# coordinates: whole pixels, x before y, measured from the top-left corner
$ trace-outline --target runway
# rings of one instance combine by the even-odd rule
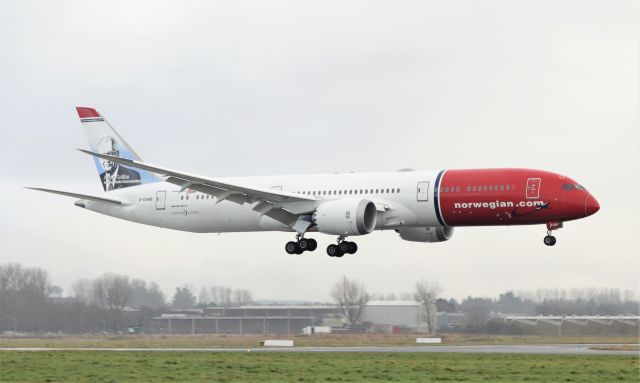
[[[546,345],[485,345],[463,346],[420,346],[368,347],[269,347],[247,348],[0,348],[0,351],[45,352],[76,351],[136,352],[210,352],[214,353],[245,352],[256,352],[261,353],[268,352],[285,353],[290,352],[327,353],[493,353],[516,354],[597,355],[626,355],[631,356],[640,355],[640,351],[602,350],[592,349],[596,347],[621,346],[609,344],[548,344]]]

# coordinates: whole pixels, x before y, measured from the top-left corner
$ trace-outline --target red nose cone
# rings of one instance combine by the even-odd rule
[[[585,204],[585,216],[589,216],[596,213],[600,208],[600,206],[597,200],[590,194],[589,194],[586,199]]]

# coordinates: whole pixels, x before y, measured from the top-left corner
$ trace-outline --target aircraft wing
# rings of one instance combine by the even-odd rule
[[[92,152],[87,150],[79,149],[80,151],[93,156],[111,161],[127,166],[141,169],[165,176],[167,182],[180,186],[183,190],[187,188],[215,196],[218,202],[228,200],[239,204],[260,202],[252,209],[262,214],[268,216],[298,231],[300,227],[295,225],[309,226],[299,221],[298,215],[311,212],[315,206],[316,199],[314,198],[276,190],[242,185],[207,177],[183,172],[149,164],[141,161],[132,160],[114,156]],[[303,206],[310,206],[300,211],[293,212],[285,206],[301,202]]]

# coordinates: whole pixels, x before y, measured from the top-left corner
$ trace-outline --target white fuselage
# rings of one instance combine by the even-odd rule
[[[348,173],[307,175],[228,178],[233,183],[297,193],[316,198],[319,202],[347,198],[367,199],[375,203],[378,211],[376,230],[404,227],[439,226],[433,201],[435,181],[439,171],[429,171],[410,171],[367,173]],[[187,189],[182,192],[180,187],[165,181],[109,191],[105,196],[123,201],[124,205],[117,205],[83,201],[84,207],[103,214],[144,224],[184,231],[207,233],[265,231],[292,231],[289,227],[252,209],[255,204],[239,204],[228,200],[218,201],[213,196]]]

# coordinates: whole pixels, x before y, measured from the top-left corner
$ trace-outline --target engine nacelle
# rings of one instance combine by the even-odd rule
[[[403,228],[396,230],[402,239],[409,241],[420,242],[441,242],[449,240],[452,237],[454,228],[446,226],[437,226],[433,227],[421,227]]]
[[[374,202],[364,199],[346,198],[337,200],[327,201],[321,204],[316,210],[314,217],[315,223],[319,232],[337,235],[362,235],[371,233],[375,228],[377,221],[377,212]]]

